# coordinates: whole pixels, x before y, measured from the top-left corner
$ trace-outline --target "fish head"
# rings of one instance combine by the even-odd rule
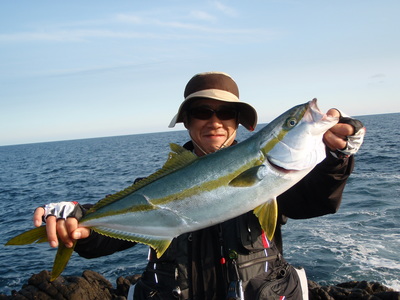
[[[323,134],[338,122],[338,118],[328,116],[320,111],[317,105],[317,98],[306,103],[292,108],[273,121],[275,123],[268,140],[261,146],[262,151],[270,163],[282,170],[291,171],[307,170],[311,169],[326,157],[325,146],[323,142]]]

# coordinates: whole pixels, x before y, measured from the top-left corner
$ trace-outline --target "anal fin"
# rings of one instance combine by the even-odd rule
[[[114,238],[119,239],[145,244],[153,248],[156,252],[158,258],[161,257],[168,248],[172,240],[169,238],[161,237],[146,235],[142,235],[130,233],[124,233],[124,232],[103,227],[97,227],[95,226],[91,228],[100,234]]]
[[[262,228],[266,234],[268,239],[272,240],[273,237],[275,232],[277,222],[278,214],[278,207],[276,198],[272,199],[274,200],[270,200],[263,204],[255,208],[253,212],[257,216],[259,221]]]

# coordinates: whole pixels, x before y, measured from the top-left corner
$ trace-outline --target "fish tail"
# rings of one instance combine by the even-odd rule
[[[65,268],[74,250],[77,241],[76,240],[71,248],[67,248],[63,243],[59,243],[58,249],[55,258],[51,274],[50,282],[51,280],[51,282],[58,278]]]
[[[39,243],[46,242],[47,240],[47,235],[46,228],[45,226],[41,226],[24,232],[10,239],[5,245],[24,245],[34,243]]]
[[[48,241],[47,237],[46,226],[42,226],[24,232],[10,239],[5,245],[24,245],[34,243],[40,243]],[[59,243],[58,250],[54,262],[50,281],[54,281],[62,272],[65,268],[71,256],[76,244],[76,240],[71,248],[67,248],[63,243]]]

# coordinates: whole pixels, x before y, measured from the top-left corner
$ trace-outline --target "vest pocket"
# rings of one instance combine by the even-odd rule
[[[159,290],[160,286],[157,288],[151,286],[147,284],[141,279],[140,278],[136,284],[133,300],[143,300],[147,299],[158,300],[169,300],[167,299],[175,300],[180,298],[179,295],[175,295],[173,289],[172,291],[169,287],[164,290],[160,288]]]
[[[299,278],[294,268],[290,264],[286,264],[281,267],[277,269],[267,278],[262,278],[258,277],[250,280],[246,288],[245,294],[245,298],[248,299],[263,300],[270,299],[274,300],[275,299],[279,300],[284,295],[286,300],[292,299],[293,300],[302,300],[302,292]]]

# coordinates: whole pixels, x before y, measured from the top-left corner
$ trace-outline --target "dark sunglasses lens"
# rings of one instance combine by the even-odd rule
[[[226,120],[235,119],[237,115],[237,114],[236,110],[227,108],[228,109],[222,109],[216,112],[217,117],[221,120]]]
[[[214,111],[206,108],[195,108],[190,110],[190,115],[195,118],[201,120],[207,120],[211,118],[214,113]]]
[[[231,108],[222,108],[221,110],[215,111],[211,109],[207,108],[203,108],[199,107],[200,108],[194,108],[189,111],[190,115],[195,118],[198,119],[202,120],[206,120],[210,119],[213,115],[215,112],[217,117],[221,120],[226,120],[235,119],[237,116],[237,112],[235,109]]]

